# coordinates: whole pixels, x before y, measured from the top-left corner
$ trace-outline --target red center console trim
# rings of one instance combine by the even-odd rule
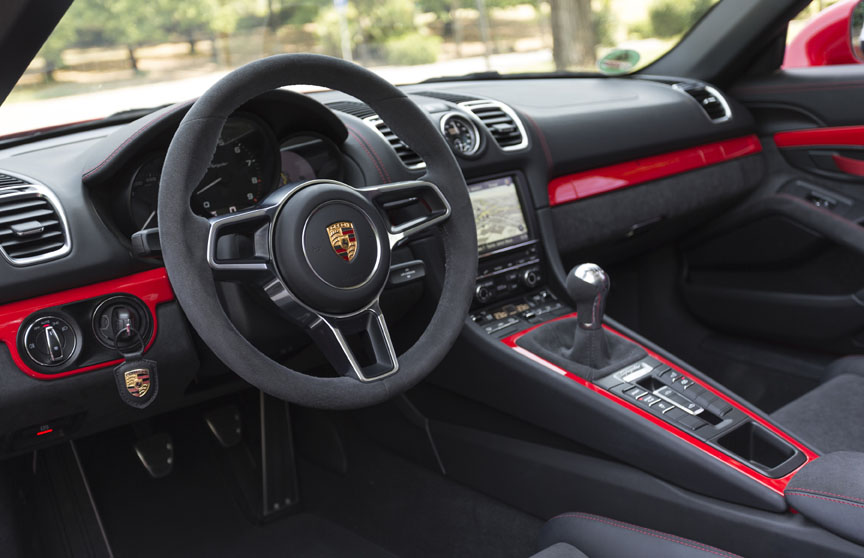
[[[113,360],[55,374],[45,374],[33,370],[26,365],[19,354],[17,342],[18,331],[24,320],[34,312],[75,302],[117,293],[124,293],[136,296],[142,300],[151,312],[153,319],[153,333],[145,351],[149,349],[156,337],[157,329],[156,308],[159,304],[173,300],[174,296],[165,268],[160,268],[116,279],[11,303],[0,306],[0,341],[6,344],[15,363],[23,372],[32,377],[44,380],[51,380],[119,364],[123,359]]]
[[[694,170],[761,152],[762,146],[757,136],[751,135],[738,138],[716,142],[663,154],[555,178],[548,185],[548,193],[550,206],[560,205],[588,197]]]
[[[517,339],[546,323],[576,317],[575,312],[535,326],[502,339],[503,343],[520,354],[594,392],[624,407],[666,431],[694,446],[728,466],[742,473],[777,493],[782,495],[786,486],[800,467],[781,478],[769,478],[746,464],[731,457],[673,425],[658,418],[611,392],[561,368],[547,361],[541,357],[517,345]],[[801,466],[819,457],[816,453],[809,449],[773,424],[767,421],[733,399],[705,384],[668,360],[646,348],[642,347],[649,355],[682,374],[716,395],[792,445],[805,455],[806,460]],[[636,342],[617,331],[604,325],[605,329],[630,341]]]
[[[774,135],[774,143],[780,148],[827,146],[864,146],[864,126],[845,126],[843,127],[828,127],[779,132]]]

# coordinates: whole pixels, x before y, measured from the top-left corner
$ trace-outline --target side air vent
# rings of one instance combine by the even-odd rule
[[[425,167],[425,161],[418,155],[394,133],[390,128],[369,106],[364,103],[352,101],[338,101],[326,104],[333,110],[349,114],[361,119],[384,138],[392,147],[401,161],[410,169],[419,169]]]
[[[20,181],[21,185],[0,187],[0,252],[12,264],[18,266],[30,265],[58,258],[68,254],[71,248],[67,223],[59,208],[59,204],[55,196],[44,186],[37,184],[30,184],[20,177],[9,177]],[[0,180],[4,180],[8,175],[0,174]]]
[[[486,100],[475,100],[458,103],[460,106],[468,110],[478,117],[489,131],[502,150],[507,151],[519,150],[527,146],[528,142],[526,133],[523,124],[513,110],[508,106],[496,101]]]
[[[697,101],[703,110],[711,121],[717,123],[731,119],[731,109],[723,96],[714,88],[710,86],[690,83],[680,83],[673,86],[673,87],[687,94]]]

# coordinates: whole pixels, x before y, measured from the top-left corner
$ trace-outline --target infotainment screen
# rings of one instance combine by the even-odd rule
[[[521,243],[530,238],[513,178],[508,176],[467,185],[474,211],[478,240],[478,250],[481,255],[489,252]]]

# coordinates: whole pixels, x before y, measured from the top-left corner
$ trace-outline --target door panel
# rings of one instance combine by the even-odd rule
[[[781,192],[744,207],[711,233],[695,240],[683,248],[684,273],[682,292],[690,310],[707,325],[737,336],[746,336],[839,354],[855,353],[864,350],[864,228],[826,209],[817,207],[804,198]],[[854,200],[851,210],[864,213],[864,201]]]
[[[864,352],[864,156],[864,65],[852,65],[779,71],[761,78],[750,78],[729,89],[735,98],[753,112],[765,150],[769,175],[756,198],[730,214],[709,231],[682,246],[682,294],[691,312],[709,327],[735,335],[840,355]]]

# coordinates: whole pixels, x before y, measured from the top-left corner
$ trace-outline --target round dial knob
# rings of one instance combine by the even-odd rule
[[[475,296],[476,300],[482,304],[487,302],[491,300],[493,296],[493,291],[489,287],[482,285],[478,285],[475,289]]]
[[[540,277],[538,271],[534,269],[525,270],[522,276],[522,281],[525,286],[529,288],[535,287],[540,281]]]
[[[56,316],[44,316],[33,321],[27,328],[24,338],[24,347],[28,356],[37,364],[47,367],[54,367],[62,365],[71,358],[75,350],[77,342],[77,336],[71,324],[64,319]]]

